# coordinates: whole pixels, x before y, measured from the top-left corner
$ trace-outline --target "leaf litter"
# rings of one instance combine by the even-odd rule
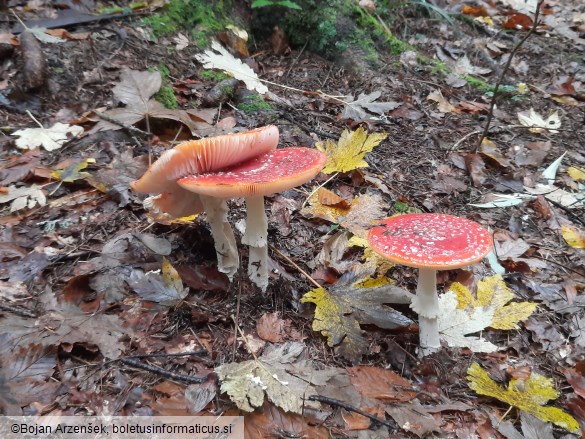
[[[311,189],[306,188],[280,195],[292,205],[271,218],[269,239],[275,249],[284,248],[297,265],[332,269],[322,304],[333,302],[349,312],[329,313],[330,318],[355,322],[347,326],[364,345],[347,360],[338,354],[345,341],[342,326],[324,325],[341,343],[328,348],[328,338],[308,329],[316,306],[298,301],[307,287],[300,273],[272,252],[271,279],[278,314],[243,284],[240,319],[248,343],[259,343],[252,349],[273,375],[251,370],[263,393],[263,402],[246,419],[251,438],[274,434],[313,437],[360,434],[428,436],[434,433],[467,437],[496,435],[501,424],[487,418],[502,404],[487,398],[475,399],[463,380],[470,355],[483,364],[492,362],[494,380],[507,381],[506,372],[519,361],[547,372],[564,395],[549,405],[565,406],[580,422],[585,416],[579,410],[578,358],[583,348],[583,287],[577,274],[582,266],[582,160],[571,129],[579,123],[574,113],[582,98],[581,74],[558,62],[559,78],[544,77],[532,63],[550,55],[556,42],[549,39],[546,48],[530,45],[517,54],[505,88],[511,99],[498,103],[490,141],[476,149],[463,142],[455,154],[445,148],[472,130],[482,129],[490,97],[460,78],[451,84],[416,58],[419,50],[432,52],[439,43],[424,36],[412,40],[411,62],[403,56],[400,73],[388,64],[382,76],[353,80],[305,52],[281,57],[258,52],[245,62],[258,65],[264,79],[311,89],[310,78],[346,97],[343,109],[320,92],[284,91],[281,102],[295,102],[286,111],[306,127],[293,133],[292,126],[277,119],[286,145],[301,141],[325,143],[322,129],[338,137],[343,130],[388,136],[368,151],[354,138],[323,147],[331,158],[329,179],[309,202],[304,218],[297,210]],[[116,53],[100,72],[101,83],[115,85],[113,119],[143,127],[145,120],[166,120],[173,129],[165,132],[154,123],[152,143],[134,139],[124,151],[100,132],[90,134],[91,144],[67,134],[67,148],[36,149],[38,164],[13,161],[16,136],[1,137],[4,187],[1,192],[5,214],[18,199],[12,215],[4,216],[0,275],[6,288],[0,290],[5,303],[18,308],[1,311],[3,352],[0,389],[6,389],[6,371],[36,370],[21,381],[11,373],[9,385],[26,394],[6,406],[42,409],[65,397],[72,406],[100,412],[116,388],[118,406],[133,413],[135,405],[125,403],[123,395],[139,398],[140,410],[188,414],[188,407],[206,411],[215,403],[205,406],[218,390],[213,382],[200,396],[190,388],[188,403],[183,384],[149,386],[156,373],[128,369],[111,362],[96,372],[95,362],[127,355],[162,352],[182,353],[204,346],[214,358],[204,365],[190,358],[147,359],[179,373],[203,376],[219,364],[244,364],[253,357],[230,327],[233,291],[205,250],[210,239],[198,219],[164,224],[149,223],[128,183],[136,178],[133,160],[144,170],[150,155],[171,146],[168,134],[180,124],[195,136],[226,131],[212,125],[218,118],[236,130],[264,124],[259,115],[246,115],[236,110],[237,96],[204,114],[200,108],[189,110],[212,85],[192,66],[194,45],[185,31],[171,44],[180,44],[171,69],[180,110],[163,109],[152,98],[160,86],[154,72],[135,71],[134,79],[116,78],[121,65],[143,70],[144,62],[132,62],[132,54],[140,42],[125,46],[123,61]],[[387,294],[389,286],[414,291],[414,271],[375,260],[363,239],[372,222],[394,213],[419,210],[444,211],[471,217],[494,229],[505,280],[513,289],[514,298],[499,282],[487,289],[475,268],[439,274],[450,301],[445,314],[447,323],[460,322],[458,332],[442,331],[461,341],[465,349],[448,348],[431,359],[410,358],[417,344],[415,317],[407,306]],[[512,46],[499,36],[457,36],[435,27],[459,74],[479,74],[492,85]],[[307,391],[351,404],[365,412],[397,421],[393,429],[371,427],[368,418],[321,404],[319,412],[306,404],[303,417],[277,408],[273,400],[286,407],[298,407],[298,391],[281,372],[304,379]],[[373,394],[359,395],[345,368],[353,360],[368,363],[367,381],[374,393],[416,393],[413,399],[391,404]],[[561,20],[576,11],[551,4],[539,30],[576,41],[580,21],[563,27]],[[570,436],[546,423],[523,415],[506,418],[520,436],[544,438]],[[475,25],[492,32],[508,20],[500,5],[488,7]],[[60,117],[52,95],[42,119],[90,129],[93,121]],[[478,210],[466,204],[499,193],[517,203],[498,209]],[[77,89],[82,105],[93,92],[88,108],[112,105],[89,84]],[[282,362],[269,356],[290,341],[306,346],[298,356]],[[393,308],[412,321],[392,329],[378,313]],[[536,111],[527,112],[527,128],[511,128],[500,124],[513,122],[528,100]],[[487,355],[468,347],[487,340],[505,348]],[[59,168],[61,184],[53,201],[45,186]],[[566,151],[566,155],[541,177],[539,167]],[[457,153],[467,164],[445,171],[444,166]],[[230,68],[241,70],[240,61],[213,51]],[[9,112],[10,126],[27,129],[16,113]],[[436,101],[445,112],[425,100],[439,85]],[[240,200],[233,201],[229,215],[241,216]],[[342,275],[350,269],[357,280],[347,285]],[[241,401],[259,400],[256,386]],[[72,98],[62,95],[58,103],[71,107]],[[128,285],[135,277],[143,280],[136,290]],[[25,310],[33,317],[14,318],[15,312]],[[147,52],[168,56],[153,44]],[[93,157],[88,177],[82,165]],[[526,320],[536,301],[543,305]],[[89,188],[96,197],[78,197]],[[571,205],[565,195],[570,194],[579,202]],[[516,273],[527,260],[533,265]],[[102,49],[100,37],[90,41]],[[380,99],[382,92],[397,102]],[[523,35],[513,28],[505,34]],[[0,81],[1,91],[12,85]],[[95,315],[83,314],[91,306]]]

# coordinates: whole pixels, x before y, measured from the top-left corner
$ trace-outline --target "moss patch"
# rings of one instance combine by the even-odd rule
[[[205,69],[201,69],[199,72],[200,77],[203,79],[210,81],[216,82],[220,82],[231,77],[229,75],[218,70]]]
[[[151,28],[154,37],[156,38],[181,31],[188,31],[198,45],[206,45],[209,41],[210,36],[214,33],[224,30],[226,25],[232,22],[229,12],[233,2],[232,0],[172,0],[163,8],[162,12],[153,15],[143,19],[143,23]]]
[[[251,114],[256,113],[262,111],[268,111],[273,110],[272,106],[263,99],[261,95],[257,94],[250,94],[246,96],[245,100],[237,105],[237,108],[247,114]]]

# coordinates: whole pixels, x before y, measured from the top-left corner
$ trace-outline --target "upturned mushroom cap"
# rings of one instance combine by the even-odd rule
[[[271,125],[245,132],[225,135],[184,142],[163,153],[156,162],[152,164],[143,176],[138,180],[131,183],[132,188],[137,192],[146,193],[158,193],[171,192],[176,186],[175,181],[183,176],[215,171],[241,162],[275,149],[279,140],[279,132],[276,126]]]
[[[322,169],[326,160],[326,155],[317,150],[300,147],[292,147],[274,150],[218,172],[187,176],[179,179],[177,183],[185,189],[203,195],[226,198],[263,196],[275,193],[301,185],[314,178]]]
[[[368,237],[369,245],[379,254],[395,263],[418,268],[429,268],[439,270],[460,268],[482,260],[493,249],[493,242],[491,234],[482,226],[468,219],[445,214],[423,213],[399,215],[384,220],[377,226],[371,229]]]

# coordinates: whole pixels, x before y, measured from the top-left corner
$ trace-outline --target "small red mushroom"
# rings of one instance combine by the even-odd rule
[[[420,354],[424,356],[437,351],[440,347],[438,327],[438,298],[436,288],[436,271],[460,268],[481,261],[493,248],[492,236],[484,227],[470,220],[446,214],[421,213],[415,214],[398,215],[384,220],[377,226],[371,229],[368,236],[369,245],[379,254],[389,260],[398,264],[419,268],[419,278],[416,295],[411,304],[411,308],[419,314]]]
[[[250,246],[248,273],[252,281],[265,292],[268,284],[267,256],[267,220],[264,208],[264,196],[295,187],[310,181],[319,173],[325,164],[326,158],[325,154],[313,149],[298,147],[277,149],[220,171],[184,177],[176,181],[182,188],[209,197],[219,197],[223,199],[234,197],[245,197],[247,209],[246,229],[241,242]]]
[[[228,207],[224,200],[199,195],[184,189],[176,183],[177,179],[189,175],[215,171],[241,162],[275,149],[279,140],[279,132],[277,127],[272,125],[249,131],[183,142],[172,149],[165,151],[140,179],[131,183],[131,187],[137,192],[142,193],[157,194],[146,199],[144,203],[146,208],[151,208],[175,217],[187,216],[206,211],[211,227],[218,259],[218,269],[232,279],[239,267],[239,258],[234,234],[227,220]]]

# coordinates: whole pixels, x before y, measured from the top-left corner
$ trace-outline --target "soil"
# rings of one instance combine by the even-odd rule
[[[250,348],[234,330],[234,317],[248,340],[262,342],[255,329],[261,316],[275,312],[289,324],[288,340],[302,340],[317,368],[347,368],[353,365],[312,328],[315,307],[298,299],[315,287],[306,275],[329,287],[344,274],[335,261],[315,262],[326,241],[337,230],[333,223],[299,213],[314,184],[267,198],[271,271],[269,290],[263,295],[242,273],[231,284],[217,271],[212,239],[204,215],[189,223],[158,224],[142,207],[143,197],[129,190],[129,182],[139,177],[151,161],[176,141],[190,137],[184,126],[170,119],[136,123],[142,133],[126,129],[90,132],[99,119],[95,112],[117,106],[112,93],[124,67],[143,72],[165,66],[180,109],[197,109],[216,83],[193,58],[202,49],[191,44],[178,52],[173,34],[150,42],[138,15],[69,27],[71,34],[90,33],[58,44],[39,43],[46,60],[43,85],[30,88],[25,72],[25,58],[18,46],[3,57],[0,69],[0,179],[4,187],[40,185],[47,198],[46,205],[10,212],[10,203],[2,204],[0,258],[0,340],[2,364],[0,408],[6,414],[191,414],[184,390],[188,383],[162,373],[111,360],[149,353],[177,354],[205,348],[210,356],[151,358],[146,362],[172,373],[214,379],[210,373],[220,364],[251,360]],[[504,279],[520,300],[540,303],[535,314],[512,331],[486,330],[486,339],[505,348],[489,355],[448,347],[422,360],[417,357],[417,325],[390,330],[364,325],[368,348],[359,363],[395,371],[415,385],[419,400],[427,409],[446,401],[465,402],[480,412],[458,411],[451,418],[442,412],[443,427],[422,437],[474,437],[496,431],[481,406],[488,403],[502,416],[508,406],[493,399],[483,399],[469,389],[465,377],[470,363],[479,362],[502,386],[523,367],[552,378],[561,395],[554,403],[583,422],[581,388],[567,381],[566,371],[577,367],[584,358],[582,295],[585,285],[585,250],[569,246],[560,233],[563,225],[585,230],[585,210],[538,198],[510,207],[485,209],[470,205],[484,202],[487,193],[517,193],[542,181],[540,172],[565,153],[554,185],[574,194],[584,189],[566,174],[569,166],[585,168],[584,132],[585,60],[582,43],[541,26],[520,48],[503,84],[528,83],[526,93],[506,92],[498,98],[489,136],[496,151],[482,153],[478,145],[492,94],[470,84],[451,86],[437,65],[380,48],[377,62],[352,70],[351,50],[331,61],[296,46],[276,56],[268,39],[254,41],[249,62],[276,97],[265,97],[269,106],[255,109],[240,84],[240,91],[217,104],[213,122],[235,120],[235,130],[275,123],[281,132],[281,146],[314,146],[317,141],[337,140],[345,129],[364,127],[370,132],[386,132],[389,137],[365,157],[370,167],[337,176],[326,187],[349,201],[362,194],[380,195],[386,217],[408,209],[469,217],[490,229],[508,258],[500,257]],[[527,31],[493,33],[462,19],[450,22],[418,5],[397,9],[388,29],[412,45],[426,60],[441,58],[447,65],[466,55],[474,66],[489,69],[481,78],[493,86],[502,72],[504,58]],[[145,301],[128,280],[132,270],[159,270],[164,256],[177,270],[190,294],[166,306]],[[32,117],[46,128],[58,122],[81,125],[87,133],[53,151],[26,152],[15,147],[14,131],[38,126]],[[343,105],[327,96],[350,96],[381,91],[380,100],[402,104],[380,117],[361,120],[342,119]],[[45,379],[21,390],[28,395],[11,398],[17,378],[18,360],[37,355],[54,359],[48,369],[38,366]],[[532,132],[518,125],[517,113],[532,108],[544,117],[557,110],[563,126],[556,132]],[[492,273],[488,264],[439,274],[441,292],[456,280],[473,289],[479,279]],[[324,422],[333,437],[373,437],[371,431],[344,429],[338,407]],[[60,183],[50,173],[92,157],[85,170],[94,176]],[[386,273],[399,287],[415,292],[417,275],[414,269],[396,266]],[[391,428],[376,426],[378,437],[420,437],[395,423]],[[220,392],[207,411],[237,413],[228,395]],[[246,218],[242,200],[230,201],[230,223]],[[428,96],[438,90],[456,109],[443,112]],[[20,340],[12,336],[38,325],[49,330]],[[361,253],[348,249],[340,260],[359,264]],[[16,22],[7,13],[0,23],[0,33],[9,31]],[[84,333],[82,319],[92,316],[100,319]],[[27,12],[25,19],[43,18],[47,9]],[[416,315],[405,305],[396,307],[416,322]],[[136,337],[114,337],[126,328],[132,328]],[[576,0],[562,8],[584,12]],[[165,240],[144,246],[145,235]],[[110,334],[88,335],[112,324]],[[72,318],[67,331],[55,321]],[[548,149],[538,161],[533,154],[539,147]],[[555,428],[554,437],[568,437],[566,430]],[[239,246],[244,267],[247,256],[245,246]],[[521,164],[519,150],[525,150],[528,158]],[[526,243],[526,250],[518,255],[513,250]],[[518,413],[507,419],[520,426]],[[500,46],[502,56],[486,48]],[[325,183],[329,176],[320,175],[316,182]],[[344,402],[359,408],[359,400]],[[250,425],[263,425],[255,418]]]

